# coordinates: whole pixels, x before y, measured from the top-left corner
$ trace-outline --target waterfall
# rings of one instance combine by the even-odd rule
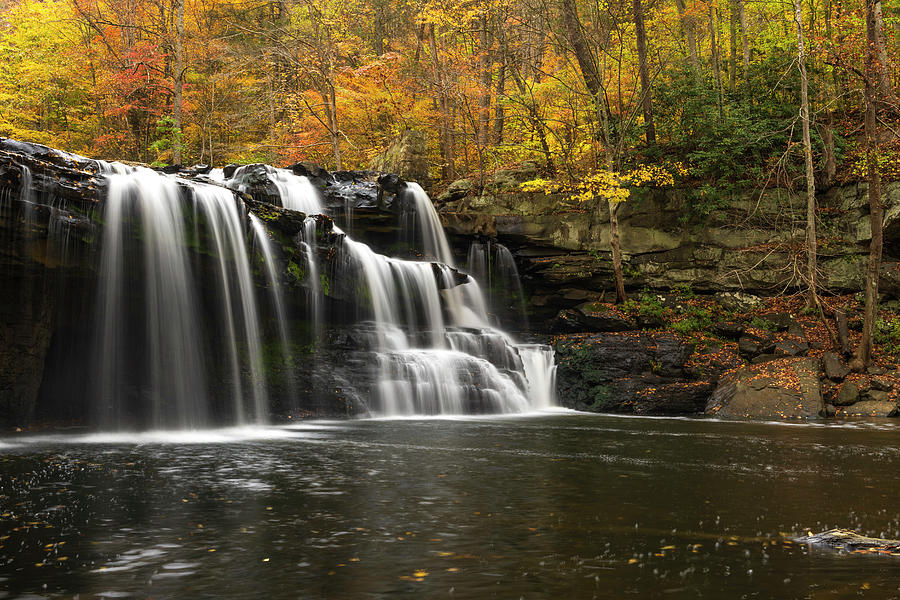
[[[108,195],[104,204],[99,297],[96,316],[97,368],[94,380],[102,425],[119,427],[194,428],[223,423],[265,422],[270,405],[262,330],[265,315],[274,315],[282,359],[289,368],[294,362],[283,271],[288,268],[262,220],[249,212],[232,190],[260,192],[288,209],[316,215],[324,211],[318,192],[305,177],[264,165],[240,166],[229,180],[217,173],[192,181],[115,163],[100,163],[98,167],[108,181]],[[323,343],[324,299],[339,285],[342,303],[357,311],[352,336],[358,343],[360,377],[371,377],[369,415],[386,416],[523,412],[552,405],[553,355],[548,346],[519,343],[489,322],[488,307],[477,277],[454,269],[451,249],[429,198],[418,185],[409,183],[405,197],[414,211],[413,235],[421,241],[427,260],[404,260],[379,254],[334,226],[326,248],[319,248],[318,227],[331,223],[324,217],[307,216],[284,250],[302,265],[305,306],[317,349]],[[470,269],[491,280],[513,278],[514,264],[507,249],[494,243],[494,259],[483,258],[483,269]],[[257,283],[253,275],[254,255],[262,263]],[[303,405],[291,388],[292,406]],[[259,293],[267,294],[268,302],[257,303]],[[318,369],[330,366],[314,356]],[[329,276],[328,287],[320,281],[320,273]],[[492,246],[486,245],[480,255],[488,257]]]
[[[293,363],[293,358],[287,324],[288,320],[282,288],[277,271],[277,264],[271,242],[265,228],[259,218],[250,212],[249,217],[257,249],[262,255],[268,286],[269,293],[275,312],[282,351],[282,356],[285,366],[289,368]],[[287,376],[287,388],[292,402],[296,402],[297,394],[292,378]]]
[[[418,231],[422,237],[423,249],[427,257],[432,258],[451,267],[455,264],[454,259],[447,240],[442,228],[439,217],[427,194],[418,183],[408,182],[406,190],[406,197],[411,203],[415,214]]]
[[[103,425],[119,427],[186,428],[204,427],[224,419],[230,423],[263,422],[268,408],[258,314],[246,240],[246,211],[231,191],[217,186],[188,182],[165,176],[145,168],[129,168],[125,174],[119,169],[105,169],[109,189],[105,203],[96,337],[99,350],[95,392],[101,401],[99,420]],[[206,341],[204,331],[223,336],[225,345],[212,353],[224,358],[227,385],[231,390],[231,406],[219,415],[210,397]],[[201,259],[213,262],[216,282],[214,295],[203,284]],[[202,246],[212,259],[190,250]],[[194,219],[192,229],[184,224]],[[133,289],[136,282],[144,289]],[[186,195],[192,204],[186,207]]]
[[[514,317],[522,329],[528,329],[528,321],[524,293],[514,257],[506,246],[488,241],[476,241],[471,243],[467,258],[467,268],[470,274],[478,280],[484,282],[487,290],[487,302],[493,314],[504,314]]]
[[[445,264],[394,259],[375,253],[366,245],[344,237],[344,271],[361,277],[366,286],[359,303],[365,313],[360,317],[373,319],[368,333],[379,365],[378,393],[371,411],[374,415],[383,416],[483,413],[515,413],[552,405],[553,355],[549,347],[538,345],[519,345],[505,333],[490,327],[483,295],[477,281]],[[449,245],[428,197],[418,185],[410,184],[422,237],[430,250],[451,260]]]
[[[254,185],[261,181],[263,175],[273,184],[283,207],[308,214],[322,214],[323,208],[317,190],[306,177],[296,175],[291,171],[266,165],[246,165],[236,169],[230,180],[224,181],[225,184],[240,191],[247,191]]]
[[[184,219],[177,182],[142,167],[130,174],[109,174],[104,219],[98,311],[100,359],[96,393],[100,401],[100,422],[105,426],[134,425],[157,428],[165,427],[194,428],[209,424],[206,405],[199,401],[206,394],[206,377],[199,346],[200,334],[196,317],[198,308],[185,241]],[[143,299],[137,315],[128,315],[131,307],[126,296],[133,290],[125,274],[133,268],[143,270]],[[134,243],[142,253],[143,264],[127,260],[126,253]],[[130,387],[140,386],[138,402],[126,402],[127,395],[136,393]],[[129,222],[133,216],[139,219],[140,231]]]
[[[20,200],[24,202],[30,202],[32,198],[33,185],[32,182],[32,174],[30,168],[24,165],[21,165],[20,186]]]

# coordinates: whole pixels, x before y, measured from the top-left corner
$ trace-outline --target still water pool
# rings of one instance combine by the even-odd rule
[[[0,598],[301,598],[355,599],[384,598],[511,599],[600,598],[900,598],[900,557],[849,555],[787,542],[787,538],[831,527],[851,527],[867,535],[900,537],[900,428],[889,421],[796,425],[618,417],[577,414],[547,414],[507,419],[409,420],[306,423],[293,427],[174,434],[9,436],[0,439]]]

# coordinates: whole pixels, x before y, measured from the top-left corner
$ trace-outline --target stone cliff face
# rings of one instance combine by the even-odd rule
[[[625,285],[631,289],[669,289],[688,284],[695,292],[743,291],[764,295],[775,295],[799,287],[804,261],[803,254],[805,199],[780,189],[733,196],[726,205],[701,218],[689,214],[685,191],[677,189],[637,189],[619,211],[620,236],[625,262]],[[613,287],[609,245],[609,215],[606,206],[573,205],[564,196],[520,192],[518,185],[536,174],[527,168],[521,171],[500,171],[479,191],[469,179],[455,182],[438,199],[442,220],[448,231],[459,236],[460,243],[479,237],[495,238],[515,251],[535,313],[548,318],[559,310],[598,298]],[[820,266],[824,275],[823,284],[836,294],[861,290],[869,236],[866,184],[836,187],[819,198]],[[885,264],[882,277],[882,292],[896,297],[900,292],[896,258],[900,253],[900,182],[885,186]]]

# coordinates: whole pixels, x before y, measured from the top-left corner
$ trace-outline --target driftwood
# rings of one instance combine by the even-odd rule
[[[810,534],[805,537],[796,538],[794,542],[817,546],[823,546],[855,553],[871,553],[900,556],[900,540],[895,540],[867,537],[848,529],[833,529],[817,534]]]

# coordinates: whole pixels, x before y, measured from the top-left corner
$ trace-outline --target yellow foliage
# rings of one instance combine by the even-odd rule
[[[630,189],[636,187],[663,187],[675,185],[675,175],[684,176],[689,172],[680,162],[663,165],[641,165],[633,169],[622,172],[600,169],[596,170],[573,183],[565,184],[545,179],[534,179],[521,184],[520,189],[525,192],[566,193],[572,199],[582,203],[597,200],[603,200],[615,203],[624,202],[630,197]]]

